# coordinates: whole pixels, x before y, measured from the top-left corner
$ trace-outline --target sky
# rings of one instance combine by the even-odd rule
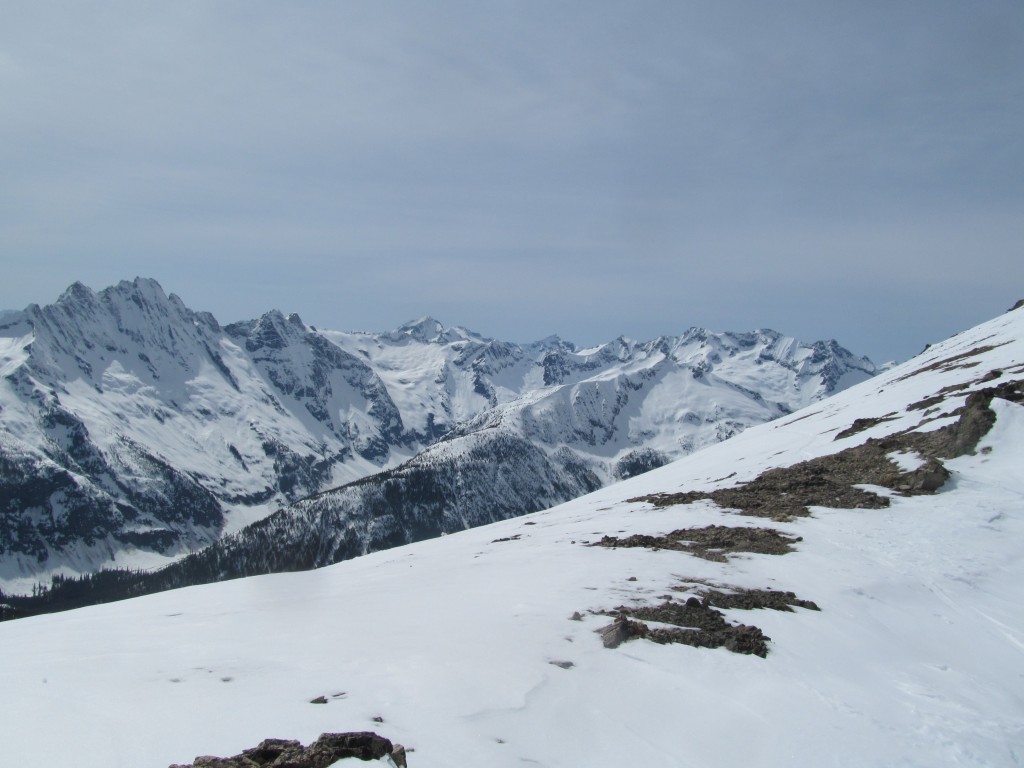
[[[321,328],[384,331],[426,314],[504,340],[528,341],[556,334],[585,346],[625,335],[645,340],[696,326],[738,331],[769,327],[805,340],[831,338],[879,362],[911,357],[925,346],[1000,313],[1024,296],[1024,5],[1018,0],[854,2],[524,0],[405,2],[218,0],[0,2],[0,309],[50,303],[76,279],[97,290],[134,276],[153,277],[193,309],[210,311],[225,324],[279,308]]]

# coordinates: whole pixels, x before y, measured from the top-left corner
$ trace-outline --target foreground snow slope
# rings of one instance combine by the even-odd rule
[[[411,748],[410,766],[832,765],[853,766],[1019,765],[1024,759],[1024,517],[1024,407],[993,399],[996,422],[974,453],[944,462],[953,475],[936,495],[894,496],[886,509],[813,508],[811,517],[769,523],[778,531],[803,538],[789,555],[744,554],[718,563],[677,551],[583,546],[606,535],[655,534],[707,524],[754,527],[765,521],[721,510],[708,501],[660,508],[634,498],[643,494],[717,488],[752,479],[768,467],[786,466],[898,432],[957,408],[970,390],[1024,378],[1023,311],[1015,311],[934,347],[916,360],[774,424],[763,425],[664,468],[534,515],[368,556],[317,571],[250,578],[0,625],[0,684],[7,764],[158,768],[202,754],[233,755],[271,735],[310,741],[322,732],[372,729]],[[637,639],[609,650],[595,632],[611,619],[590,612],[661,600],[678,585],[697,590],[701,578],[717,584],[788,591],[817,604],[822,611],[724,611],[729,620],[758,625],[772,640],[767,658]],[[856,419],[891,418],[836,441]],[[956,419],[947,415],[920,427],[932,431]],[[944,401],[919,405],[945,388]],[[990,383],[978,381],[995,369],[1002,373]]]

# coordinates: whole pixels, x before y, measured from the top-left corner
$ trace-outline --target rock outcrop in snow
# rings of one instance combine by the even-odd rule
[[[255,747],[244,751],[238,755],[226,758],[206,756],[197,757],[193,763],[188,765],[173,765],[169,768],[327,768],[341,760],[355,759],[367,762],[378,762],[398,768],[407,768],[406,752],[404,748],[373,732],[356,732],[352,733],[325,733],[306,748],[297,740],[267,739]]]

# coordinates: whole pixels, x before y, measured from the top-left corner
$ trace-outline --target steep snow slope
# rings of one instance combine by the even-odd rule
[[[0,670],[6,759],[13,764],[160,767],[201,754],[234,754],[270,735],[310,741],[323,731],[375,729],[412,749],[410,766],[834,765],[839,766],[1018,766],[1024,756],[1024,613],[1024,473],[1024,410],[1019,403],[1024,372],[1024,311],[1018,310],[933,347],[911,362],[779,422],[759,426],[668,466],[544,512],[306,572],[237,580],[0,625]],[[709,596],[716,585],[721,592],[766,588],[817,604],[792,611],[721,609],[725,621],[758,626],[770,639],[766,657],[636,639],[608,649],[597,632],[613,619],[598,612],[621,607],[636,619],[667,600],[681,612],[705,616],[708,608],[687,606],[687,596]],[[973,453],[939,459],[951,475],[936,493],[907,494],[873,485],[890,506],[877,508],[879,496],[844,489],[863,508],[832,508],[829,496],[803,516],[784,513],[793,495],[874,478],[865,450],[892,454],[890,485],[909,488],[938,471],[925,459],[931,444],[983,434]],[[787,554],[715,551],[586,546],[609,536],[652,535],[713,525],[732,527],[731,542],[768,526],[792,542]],[[698,496],[757,487],[758,476],[775,481],[775,521],[736,513]],[[646,617],[649,631],[678,629]],[[815,474],[824,460],[835,471]]]
[[[0,587],[24,592],[53,572],[77,574],[112,565],[152,567],[200,548],[300,498],[398,465],[448,433],[456,439],[501,425],[499,445],[519,444],[542,464],[536,476],[553,477],[568,464],[586,464],[586,483],[524,485],[521,492],[556,503],[614,477],[636,473],[799,407],[875,370],[831,341],[805,345],[770,331],[736,335],[692,330],[684,336],[640,343],[621,339],[585,352],[554,338],[526,346],[497,341],[426,318],[389,333],[340,333],[307,328],[298,316],[272,311],[255,320],[223,327],[208,313],[194,312],[152,280],[138,279],[95,292],[76,282],[52,305],[5,314],[0,322]],[[536,502],[495,496],[496,488],[486,485],[472,492],[504,513],[466,512],[465,520],[490,520],[535,509]],[[475,441],[455,440],[445,459],[451,466],[476,451]],[[426,528],[448,530],[439,520]]]

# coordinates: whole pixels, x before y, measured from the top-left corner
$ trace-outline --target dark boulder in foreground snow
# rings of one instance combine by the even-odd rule
[[[344,758],[356,758],[366,761],[375,761],[390,757],[393,764],[402,768],[406,766],[405,751],[401,745],[394,745],[391,741],[372,732],[356,732],[352,733],[325,733],[307,748],[296,740],[268,739],[236,756],[227,758],[200,756],[190,765],[172,765],[171,768],[325,768]]]

